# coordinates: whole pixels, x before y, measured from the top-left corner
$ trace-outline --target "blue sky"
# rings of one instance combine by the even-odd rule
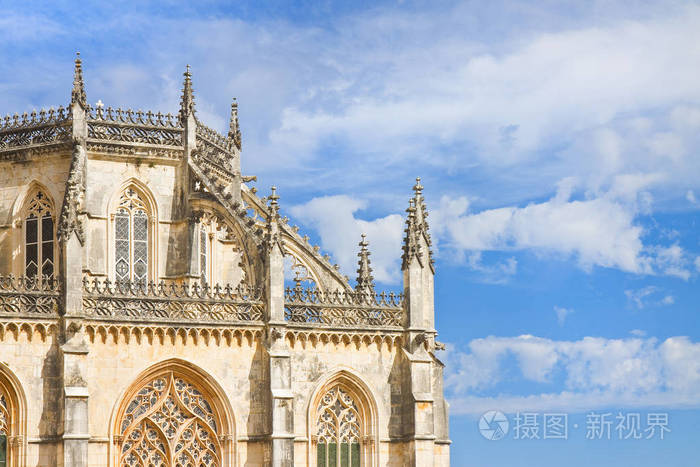
[[[360,232],[368,233],[375,274],[382,288],[400,290],[400,249],[404,212],[415,176],[422,176],[437,253],[436,310],[439,339],[448,343],[446,387],[451,403],[453,466],[584,465],[684,466],[697,461],[700,406],[699,254],[700,157],[700,4],[693,2],[511,2],[265,2],[198,2],[196,7],[175,3],[0,2],[0,90],[3,112],[18,112],[68,103],[74,51],[82,53],[89,102],[176,113],[184,64],[192,65],[198,117],[212,127],[225,130],[231,98],[238,97],[243,135],[243,171],[258,176],[261,193],[277,184],[283,210],[353,277]],[[670,431],[664,440],[585,440],[586,429],[572,430],[568,440],[514,440],[486,441],[477,430],[477,417],[490,408],[512,414],[565,412],[584,429],[588,413],[668,413]]]

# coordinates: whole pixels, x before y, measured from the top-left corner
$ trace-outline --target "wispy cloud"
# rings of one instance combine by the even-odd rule
[[[685,337],[673,337],[660,342],[652,338],[611,339],[587,337],[577,341],[558,341],[526,335],[517,337],[489,337],[470,341],[467,351],[453,350],[448,355],[448,374],[446,379],[453,411],[462,414],[478,414],[493,408],[508,412],[528,410],[564,410],[572,412],[591,410],[607,407],[658,407],[671,408],[700,406],[700,344]],[[539,383],[550,391],[524,394],[515,386],[511,392],[503,391],[499,396],[485,396],[483,392],[492,393],[495,387],[502,388],[506,381],[513,378],[513,370],[507,366],[515,361],[515,380]]]
[[[625,290],[625,294],[631,305],[638,309],[641,309],[651,307],[656,307],[672,305],[675,303],[675,298],[671,295],[663,293],[663,290],[655,286],[649,286],[639,289],[635,289]]]
[[[574,313],[574,310],[570,308],[566,308],[557,306],[554,306],[554,310],[559,324],[561,326],[563,325],[567,317],[568,316]]]

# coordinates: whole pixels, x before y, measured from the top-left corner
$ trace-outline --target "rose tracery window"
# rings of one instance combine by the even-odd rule
[[[132,188],[129,188],[122,193],[114,220],[115,256],[115,280],[124,281],[146,282],[148,278],[149,252],[148,243],[149,215],[145,203],[137,191]]]
[[[24,226],[25,262],[24,273],[26,277],[53,278],[54,272],[54,222],[52,205],[47,196],[41,191],[37,191],[27,204]]]
[[[351,395],[340,386],[336,386],[328,391],[322,398],[317,409],[316,437],[317,441],[317,467],[360,467],[361,448],[360,444],[361,436],[361,417],[357,405]]]
[[[211,404],[206,399],[203,393],[187,380],[168,372],[153,379],[137,392],[127,407],[120,424],[121,445],[119,467],[218,467],[222,465],[221,458],[222,451],[218,438],[218,426]]]

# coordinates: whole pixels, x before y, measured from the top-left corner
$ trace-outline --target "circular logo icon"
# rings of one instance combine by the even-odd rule
[[[507,417],[501,411],[488,411],[481,416],[478,423],[479,431],[483,437],[489,440],[500,440],[508,433],[509,425]]]

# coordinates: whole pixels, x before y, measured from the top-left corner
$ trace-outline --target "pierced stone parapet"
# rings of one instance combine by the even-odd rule
[[[138,111],[97,107],[97,109],[89,108],[87,116],[88,136],[91,140],[155,145],[183,147],[183,130],[175,116],[168,114]]]
[[[212,144],[219,147],[226,152],[233,153],[237,148],[234,140],[226,137],[198,121],[196,127],[196,135],[201,138],[206,140]]]
[[[399,294],[389,293],[372,294],[346,291],[324,292],[314,289],[304,289],[299,287],[285,289],[285,319],[292,323],[300,323],[346,327],[401,327],[403,322],[403,296]]]
[[[197,150],[193,152],[192,157],[201,165],[217,172],[217,175],[226,180],[230,180],[233,176],[231,169],[231,159],[235,156],[231,153],[224,150],[219,146],[212,143],[208,140],[197,136]]]
[[[107,107],[105,108],[101,107],[89,107],[87,111],[87,119],[95,121],[118,123],[126,123],[158,127],[175,128],[182,128],[176,116],[169,113],[163,114],[160,112],[155,113],[148,111],[126,109]]]
[[[71,140],[71,114],[68,108],[60,107],[56,109],[42,110],[38,112],[34,111],[20,115],[8,116],[0,120],[0,152],[10,151],[20,147],[31,147],[65,142]]]
[[[204,286],[159,282],[120,281],[114,282],[98,279],[89,280],[85,278],[83,282],[83,311],[89,318],[144,321],[211,322],[233,323],[246,322],[262,322],[264,307],[262,290],[245,286]]]
[[[0,276],[0,314],[7,315],[57,315],[60,296],[60,290],[58,281],[52,278],[44,277],[16,277],[10,276]]]

